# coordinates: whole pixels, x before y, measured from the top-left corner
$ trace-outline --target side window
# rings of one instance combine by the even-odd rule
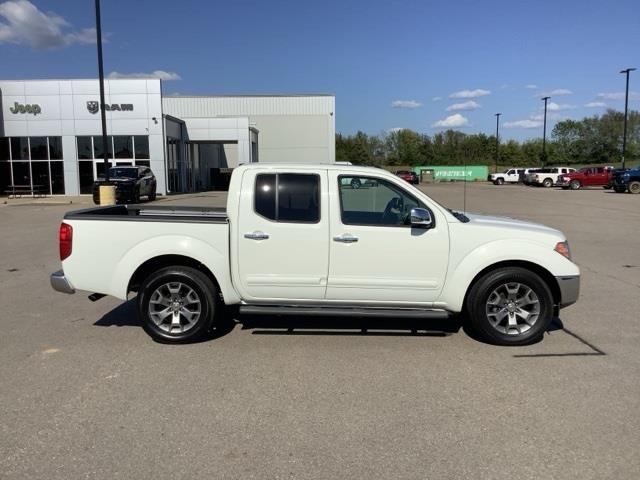
[[[420,202],[401,188],[385,180],[365,177],[340,176],[338,182],[340,198],[342,223],[346,225],[362,225],[399,226],[410,225],[410,212],[413,207],[424,207]]]
[[[507,175],[512,175],[516,172],[513,170],[509,170],[507,173]]]
[[[297,174],[281,173],[279,174],[259,174],[256,178],[254,197],[254,208],[256,213],[268,219],[279,222],[316,223],[320,220],[319,191],[320,180],[317,174]]]

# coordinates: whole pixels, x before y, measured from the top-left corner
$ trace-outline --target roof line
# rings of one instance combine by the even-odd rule
[[[275,94],[209,94],[205,95],[175,94],[163,94],[163,98],[200,98],[233,97],[312,97],[316,96],[327,97],[335,97],[335,94],[327,93],[294,93],[290,94],[282,93],[277,93]]]

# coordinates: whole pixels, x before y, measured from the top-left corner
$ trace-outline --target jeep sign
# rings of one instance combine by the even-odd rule
[[[36,104],[19,104],[18,102],[14,102],[14,106],[9,108],[9,109],[12,114],[31,114],[36,115],[41,113],[41,109],[40,105]]]

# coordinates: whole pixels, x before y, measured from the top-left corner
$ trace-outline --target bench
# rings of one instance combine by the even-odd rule
[[[48,188],[43,185],[11,185],[5,191],[9,198],[20,198],[24,195],[30,195],[33,197],[46,197],[48,192]]]

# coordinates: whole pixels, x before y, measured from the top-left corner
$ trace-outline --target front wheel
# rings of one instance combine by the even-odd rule
[[[549,287],[537,274],[520,267],[507,267],[495,270],[484,275],[473,285],[467,297],[466,308],[472,329],[484,340],[493,344],[511,346],[526,345],[538,341],[546,330],[553,318],[553,299]]]
[[[640,181],[633,181],[629,183],[628,187],[628,191],[632,194],[640,194]]]
[[[148,195],[148,201],[150,201],[151,202],[156,200],[156,187],[154,186],[151,191]]]
[[[581,188],[581,184],[580,181],[576,180],[572,180],[569,185],[572,190],[577,190]]]
[[[616,193],[624,193],[626,192],[626,188],[627,187],[623,186],[614,185],[613,188]]]
[[[142,283],[138,296],[138,312],[143,328],[154,340],[164,343],[190,343],[201,339],[208,332],[212,325],[215,312],[216,289],[211,279],[198,270],[188,267],[178,266],[163,268],[153,273]]]

